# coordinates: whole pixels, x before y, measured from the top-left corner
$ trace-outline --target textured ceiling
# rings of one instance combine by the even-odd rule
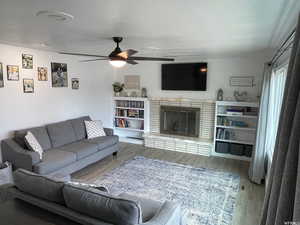
[[[300,6],[299,0],[176,0],[75,0],[0,0],[0,42],[22,46],[59,51],[72,51],[103,54],[108,54],[114,46],[109,37],[120,35],[125,38],[121,45],[122,49],[131,48],[138,49],[141,54],[162,55],[199,55],[205,57],[223,55],[231,55],[264,50],[276,47],[287,32],[294,26]],[[47,18],[37,17],[36,13],[41,10],[57,10],[72,14],[75,20],[64,22],[58,22]]]

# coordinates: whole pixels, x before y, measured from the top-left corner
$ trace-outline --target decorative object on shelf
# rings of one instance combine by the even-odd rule
[[[230,86],[249,87],[253,87],[254,85],[254,76],[231,76],[230,79]]]
[[[22,68],[25,69],[33,69],[33,55],[26,54],[22,54]]]
[[[223,101],[223,94],[224,94],[222,89],[219,89],[217,93],[217,100],[219,101]]]
[[[7,65],[7,80],[12,81],[19,81],[19,66],[15,65]]]
[[[24,93],[34,93],[34,80],[32,79],[23,79],[23,87]]]
[[[71,79],[72,89],[77,90],[79,89],[79,78],[73,78]]]
[[[0,63],[0,88],[3,88],[4,86],[3,73],[3,65],[4,64]]]
[[[111,86],[113,86],[113,90],[115,94],[115,96],[119,96],[120,94],[120,92],[122,92],[124,88],[124,84],[118,83],[120,82],[116,82]]]
[[[128,93],[126,91],[122,90],[120,93],[120,96],[123,97],[128,97]]]
[[[248,97],[248,93],[246,91],[242,92],[237,91],[235,90],[233,95],[234,95],[236,101],[240,102],[247,101]]]
[[[138,97],[138,95],[136,91],[132,91],[130,95],[132,97]]]
[[[45,67],[38,67],[38,81],[48,81],[48,69]]]
[[[140,76],[138,75],[125,75],[124,78],[125,88],[128,89],[140,89]]]
[[[147,98],[147,90],[144,86],[141,90],[141,97],[146,98]]]
[[[53,62],[51,64],[51,71],[52,83],[52,87],[68,87],[68,81],[67,68],[67,64],[63,63],[59,63]]]

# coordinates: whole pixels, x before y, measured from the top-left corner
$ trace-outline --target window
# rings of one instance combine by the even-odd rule
[[[286,78],[287,70],[287,65],[284,66],[278,69],[274,69],[271,76],[270,87],[268,113],[267,126],[266,141],[265,146],[267,154],[268,160],[270,163],[272,160],[275,145],[278,126],[281,109],[283,97]]]

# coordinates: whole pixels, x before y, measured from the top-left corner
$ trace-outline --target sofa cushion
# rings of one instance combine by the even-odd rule
[[[75,153],[64,151],[57,149],[51,149],[43,154],[43,160],[39,163],[33,166],[34,172],[38,173],[39,174],[48,174],[54,171],[64,167],[76,161],[77,158]]]
[[[36,128],[32,128],[15,131],[15,141],[24,148],[26,147],[25,141],[24,140],[25,136],[28,132],[29,131],[33,134],[43,149],[43,150],[47,150],[51,148],[52,147],[48,133],[45,127],[34,127]]]
[[[126,193],[121,193],[123,194],[118,195],[118,197],[134,201],[138,201],[140,204],[142,211],[142,215],[143,223],[144,223],[152,219],[155,215],[160,209],[162,207],[163,203],[153,200],[139,197],[130,195]]]
[[[84,140],[85,142],[97,144],[98,150],[101,150],[116,144],[119,142],[119,137],[115,135],[111,136],[104,136],[90,139]]]
[[[89,121],[92,119],[88,116],[83,116],[85,117],[81,117],[76,119],[68,120],[70,121],[72,125],[76,136],[76,140],[81,140],[86,138],[87,137],[85,124],[84,121]]]
[[[81,159],[90,155],[97,152],[98,151],[97,146],[96,144],[90,143],[83,141],[79,141],[63,146],[58,149],[61,150],[69,152],[75,153],[77,157],[77,160]]]
[[[130,225],[134,225],[142,223],[141,213],[141,209],[139,203],[133,201],[111,196],[111,195],[93,188],[88,188],[70,184],[66,184],[63,189],[63,193],[64,197],[67,207],[79,212],[109,223],[115,224]]]
[[[19,169],[14,172],[14,181],[15,185],[19,190],[34,196],[53,202],[64,204],[64,199],[62,189],[63,191],[64,182],[58,181],[57,180],[48,178],[48,177],[36,174],[23,169]]]
[[[54,148],[62,146],[76,141],[76,136],[72,125],[70,121],[64,121],[62,122],[56,123],[48,125],[47,126],[48,133],[51,141],[52,145]]]

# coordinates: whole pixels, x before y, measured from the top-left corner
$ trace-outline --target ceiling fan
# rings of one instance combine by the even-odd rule
[[[121,37],[114,37],[112,38],[116,45],[117,45],[115,49],[107,56],[99,55],[95,55],[78,53],[60,52],[60,54],[72,55],[83,56],[91,57],[95,57],[97,59],[82,60],[82,62],[86,62],[102,60],[109,60],[110,64],[114,66],[115,67],[121,67],[125,65],[127,63],[133,65],[139,64],[136,62],[140,60],[147,61],[174,61],[174,59],[172,58],[166,58],[146,57],[142,57],[132,56],[138,52],[138,51],[131,49],[129,49],[124,51],[123,52],[119,46],[119,43],[124,39]]]

